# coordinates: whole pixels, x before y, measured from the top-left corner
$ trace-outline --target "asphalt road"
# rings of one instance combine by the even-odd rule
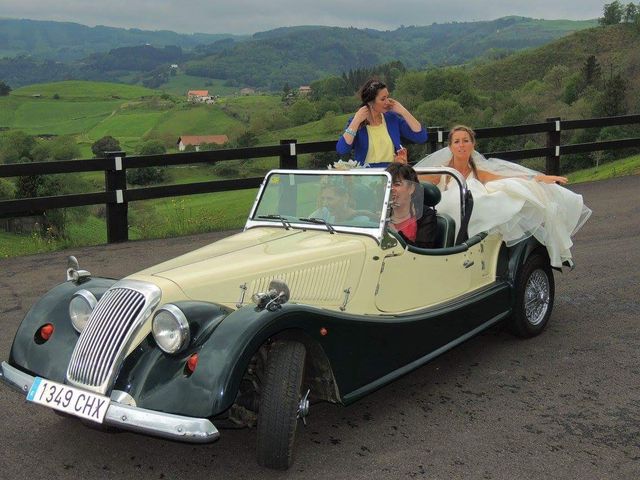
[[[574,186],[595,213],[575,238],[576,270],[556,275],[556,302],[549,327],[541,336],[524,342],[496,327],[349,407],[326,404],[313,405],[307,428],[302,428],[297,445],[297,461],[287,473],[262,470],[255,462],[255,430],[224,430],[218,443],[194,446],[126,433],[107,433],[87,428],[77,420],[58,417],[43,407],[27,403],[22,396],[0,384],[0,479],[28,478],[163,479],[200,478],[382,479],[391,478],[468,479],[640,479],[640,274],[640,175]],[[32,303],[50,288],[65,279],[66,255],[76,254],[82,267],[97,275],[119,277],[213,241],[221,234],[208,234],[182,238],[93,247],[0,261],[0,359],[7,359],[15,330]]]

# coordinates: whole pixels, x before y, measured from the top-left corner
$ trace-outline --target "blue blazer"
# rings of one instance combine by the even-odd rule
[[[401,137],[413,143],[426,143],[428,135],[424,127],[418,132],[413,131],[403,117],[394,112],[384,112],[384,116],[388,133],[393,143],[395,152],[401,148]],[[366,127],[359,128],[351,146],[345,141],[343,135],[340,136],[336,145],[336,151],[341,155],[347,154],[353,150],[353,159],[363,166],[367,155],[369,141]],[[347,121],[347,126],[351,123],[352,117]],[[393,158],[387,161],[392,162]]]

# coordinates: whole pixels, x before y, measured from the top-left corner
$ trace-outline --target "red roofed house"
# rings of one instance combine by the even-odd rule
[[[184,151],[187,145],[193,145],[198,152],[200,147],[203,144],[210,144],[214,143],[220,145],[227,143],[229,139],[228,139],[227,135],[184,135],[179,137],[177,143],[179,151]]]
[[[208,90],[190,90],[187,94],[187,100],[190,102],[206,102],[211,99]]]

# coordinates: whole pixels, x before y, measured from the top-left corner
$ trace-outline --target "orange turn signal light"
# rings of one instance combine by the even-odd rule
[[[187,375],[191,375],[195,370],[197,366],[198,360],[198,354],[194,352],[188,359],[186,363],[185,370],[187,374]]]
[[[44,341],[47,341],[52,335],[54,331],[54,327],[51,323],[47,323],[40,328],[39,333],[40,338]]]

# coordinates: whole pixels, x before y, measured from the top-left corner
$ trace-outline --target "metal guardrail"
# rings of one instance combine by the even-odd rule
[[[0,178],[22,176],[99,171],[105,172],[105,188],[103,192],[85,193],[0,201],[0,217],[16,217],[28,215],[51,209],[106,204],[107,239],[109,243],[128,241],[128,202],[177,196],[255,188],[261,184],[262,177],[127,189],[126,170],[130,168],[208,163],[255,158],[279,157],[279,168],[295,170],[298,166],[298,156],[304,154],[335,151],[335,140],[317,142],[299,143],[294,139],[280,141],[279,145],[233,149],[143,156],[126,156],[126,152],[109,152],[107,158],[0,165]],[[561,131],[619,125],[640,124],[640,115],[622,116],[563,121],[559,117],[549,118],[544,122],[531,124],[475,129],[477,139],[546,133],[546,147],[538,148],[484,153],[488,157],[497,157],[513,161],[541,157],[546,158],[546,173],[559,174],[561,155],[625,148],[640,147],[640,138],[633,138],[567,145],[561,145]],[[429,150],[434,151],[444,146],[449,132],[440,127],[429,127]]]

